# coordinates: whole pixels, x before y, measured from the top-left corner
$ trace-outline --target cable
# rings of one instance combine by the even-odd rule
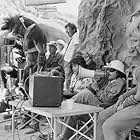
[[[22,106],[25,101],[24,99],[19,108],[21,110]],[[21,112],[22,111],[20,111],[20,112]]]
[[[15,107],[16,109],[18,105],[23,101],[24,103],[24,100],[20,100]],[[15,111],[11,114],[15,114],[16,110],[15,108]]]
[[[24,84],[21,84],[21,85],[19,83],[19,87],[22,91],[23,89],[22,93],[27,96],[30,101],[31,99],[31,98],[27,92],[25,87],[28,79],[34,74],[29,75],[26,79],[25,78]],[[22,85],[24,86],[22,88]]]
[[[17,130],[18,139],[21,140],[20,137],[18,129]]]
[[[35,74],[35,73],[34,73],[30,75],[25,79],[23,87],[24,87],[24,90],[27,97],[31,100],[32,99],[28,93],[27,92],[25,87],[28,79]],[[36,73],[38,75],[40,75],[40,73]],[[40,72],[41,72],[42,68],[41,68]]]
[[[15,107],[15,111],[11,114],[14,114],[15,116],[16,110],[16,109],[21,102],[23,101],[24,103],[24,100],[20,100]],[[14,119],[14,121],[15,121],[15,120]]]
[[[17,130],[17,135],[19,140],[22,140],[20,139],[20,135],[19,134],[18,128],[16,129]],[[22,103],[21,104],[19,108],[19,110],[21,110],[21,107],[25,101],[25,100],[21,100]],[[21,111],[20,112],[21,113]],[[23,102],[22,102],[23,101]]]
[[[24,100],[20,100],[15,107],[16,108],[18,108],[16,107],[20,104],[19,103],[23,101],[24,103]],[[15,113],[16,110],[13,112]]]

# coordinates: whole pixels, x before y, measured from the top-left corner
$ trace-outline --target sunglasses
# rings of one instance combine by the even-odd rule
[[[110,67],[109,72],[115,72],[116,70],[112,68],[111,69]]]

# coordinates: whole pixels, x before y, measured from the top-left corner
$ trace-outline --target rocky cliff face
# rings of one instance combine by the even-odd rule
[[[139,63],[139,57],[135,58],[131,55],[128,49],[126,42],[126,26],[128,22],[130,19],[130,15],[132,14],[139,2],[138,0],[85,0],[81,0],[81,2],[79,8],[79,12],[78,23],[80,38],[80,49],[88,63],[89,61],[89,55],[96,63],[99,68],[102,64],[103,65],[111,60],[116,58],[120,59],[129,65],[133,63]],[[134,60],[134,62],[131,61]]]

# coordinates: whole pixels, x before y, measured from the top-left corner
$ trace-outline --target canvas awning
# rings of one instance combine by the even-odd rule
[[[66,33],[59,29],[45,24],[40,23],[40,24],[37,25],[44,31],[44,32],[47,38],[47,39],[48,42],[52,41],[56,41],[60,39],[64,41],[66,42],[64,43],[68,43],[69,38],[68,37]]]
[[[28,6],[34,6],[41,5],[54,4],[62,3],[66,3],[66,0],[25,0],[25,5]]]

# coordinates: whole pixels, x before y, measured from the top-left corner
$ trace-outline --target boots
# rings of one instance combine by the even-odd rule
[[[28,126],[29,126],[29,123],[31,122],[27,122],[31,119],[29,117],[23,116],[23,119],[22,117],[21,122],[18,126],[19,129],[23,129]]]
[[[35,121],[32,121],[29,125],[29,129],[24,133],[27,134],[32,134],[37,132],[40,131],[39,126],[39,122]]]

